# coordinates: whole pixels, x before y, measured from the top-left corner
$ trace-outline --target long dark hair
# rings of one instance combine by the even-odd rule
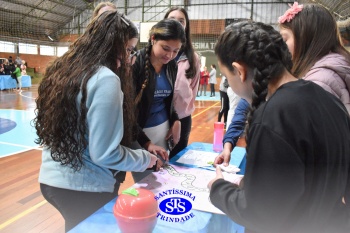
[[[249,132],[249,126],[251,122],[254,111],[265,101],[267,94],[269,82],[279,79],[285,70],[290,71],[292,65],[291,56],[285,43],[280,34],[270,26],[262,23],[247,21],[243,21],[238,23],[227,26],[224,32],[221,34],[215,47],[215,52],[221,64],[222,64],[230,70],[233,71],[232,62],[242,62],[248,66],[248,70],[253,77],[252,83],[253,87],[251,108],[248,117],[248,124],[246,130],[246,136]]]
[[[294,37],[294,42],[293,65],[292,71],[293,75],[299,78],[303,77],[319,59],[331,52],[338,53],[344,56],[350,64],[350,53],[343,47],[336,21],[330,12],[322,6],[317,4],[304,4],[302,10],[289,22],[285,22],[279,25],[282,28],[290,29],[293,33]]]
[[[121,62],[121,66],[117,71],[117,60],[124,61],[128,58],[126,50],[126,45],[129,39],[138,37],[138,33],[136,28],[132,22],[116,11],[107,11],[92,20],[84,34],[75,41],[64,55],[58,58],[51,64],[47,68],[43,79],[38,89],[39,96],[36,100],[37,107],[34,122],[38,137],[36,143],[48,147],[51,151],[52,159],[64,165],[69,165],[77,171],[83,165],[82,156],[88,145],[88,141],[86,137],[88,132],[87,125],[87,110],[86,106],[87,96],[87,84],[89,80],[97,71],[101,66],[105,66],[118,75],[121,81],[122,90],[124,94],[124,101],[123,108],[124,118],[129,120],[124,121],[124,135],[122,143],[127,145],[131,140],[131,130],[135,120],[133,106],[134,93],[129,65],[125,62]],[[81,90],[82,96],[79,110],[77,107],[76,99]]]
[[[173,11],[178,11],[182,12],[185,16],[186,24],[185,32],[186,36],[186,42],[187,43],[183,44],[182,50],[185,54],[188,60],[190,66],[189,67],[186,71],[186,76],[189,80],[190,79],[194,78],[197,72],[196,62],[194,49],[191,40],[191,36],[190,31],[191,33],[190,27],[190,23],[188,15],[186,10],[185,9],[180,7],[174,6],[169,9],[166,14],[165,13],[164,19],[168,18],[169,14]]]
[[[166,41],[171,40],[179,40],[183,45],[186,41],[185,32],[182,25],[177,21],[175,20],[167,19],[163,19],[153,26],[150,31],[148,43],[145,48],[146,53],[145,58],[145,79],[140,91],[137,95],[135,99],[135,104],[138,104],[141,99],[144,88],[148,85],[148,83],[151,71],[151,64],[150,59],[152,48],[151,38],[153,38],[155,41],[162,40]]]

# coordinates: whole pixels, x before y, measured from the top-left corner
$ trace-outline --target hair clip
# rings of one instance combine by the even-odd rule
[[[288,4],[290,7],[283,15],[278,18],[278,22],[281,24],[287,21],[288,22],[290,22],[303,8],[303,4],[299,5],[298,2],[294,2],[294,5]]]
[[[124,17],[124,15],[119,15],[119,16],[124,23],[128,26],[130,26],[130,25],[126,20]]]

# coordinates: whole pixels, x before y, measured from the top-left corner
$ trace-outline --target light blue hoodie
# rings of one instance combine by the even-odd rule
[[[143,171],[148,167],[150,160],[150,155],[148,151],[139,149],[135,150],[120,145],[123,135],[123,94],[121,90],[121,85],[119,77],[106,67],[101,67],[93,77],[88,81],[87,88],[87,100],[86,105],[88,109],[87,115],[88,135],[88,147],[83,156],[83,166],[79,171],[75,171],[68,166],[63,166],[58,162],[53,161],[50,154],[50,150],[44,147],[42,155],[42,162],[39,177],[39,182],[51,186],[71,190],[93,192],[113,192],[115,180],[112,173],[109,169],[124,171]],[[81,91],[77,97],[77,105],[80,109]]]

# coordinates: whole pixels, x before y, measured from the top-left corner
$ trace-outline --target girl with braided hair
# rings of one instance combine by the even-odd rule
[[[38,89],[36,116],[34,122],[38,137],[37,142],[43,146],[42,161],[39,177],[41,191],[46,200],[54,206],[61,213],[65,220],[65,230],[68,231],[112,199],[117,196],[120,183],[123,179],[123,171],[143,171],[156,163],[157,157],[145,150],[133,150],[127,147],[132,144],[132,127],[135,121],[133,107],[134,102],[133,87],[130,70],[130,51],[136,46],[138,39],[138,31],[131,21],[115,11],[108,11],[94,18],[83,35],[74,42],[63,56],[56,59],[52,64],[48,66],[44,77]]]
[[[186,41],[186,35],[183,27],[178,21],[170,19],[163,19],[153,26],[150,31],[148,44],[142,49],[138,53],[133,69],[134,86],[136,87],[136,97],[135,99],[138,128],[137,133],[137,139],[132,148],[145,148],[150,152],[158,155],[167,160],[169,156],[167,150],[169,150],[167,141],[172,142],[176,145],[180,140],[181,124],[173,105],[174,86],[177,73],[177,65],[175,59],[182,46]],[[133,172],[133,177],[136,182],[148,174],[147,172],[139,173]],[[158,160],[157,165],[154,169],[158,171],[165,161]]]
[[[225,180],[218,166],[215,179],[209,182],[211,202],[236,222],[246,227],[247,231],[275,233],[303,232],[307,233],[334,232],[350,232],[349,224],[350,182],[350,118],[345,107],[340,100],[324,90],[319,85],[295,77],[290,73],[292,68],[291,55],[279,32],[275,31],[271,26],[256,22],[244,21],[227,27],[218,40],[215,50],[221,72],[227,77],[230,85],[236,93],[251,104],[246,132],[247,146],[247,158],[244,182],[233,184]]]

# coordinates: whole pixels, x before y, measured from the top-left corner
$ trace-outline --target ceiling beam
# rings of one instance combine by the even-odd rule
[[[3,0],[1,1],[8,2],[14,4],[21,5],[19,6],[24,6],[29,8],[42,11],[47,12],[61,16],[66,18],[70,18],[71,16],[72,15],[63,14],[60,12],[55,12],[50,9],[50,10],[43,8],[37,5],[36,6],[26,3],[21,2],[17,0],[13,0],[9,1],[7,0]]]

